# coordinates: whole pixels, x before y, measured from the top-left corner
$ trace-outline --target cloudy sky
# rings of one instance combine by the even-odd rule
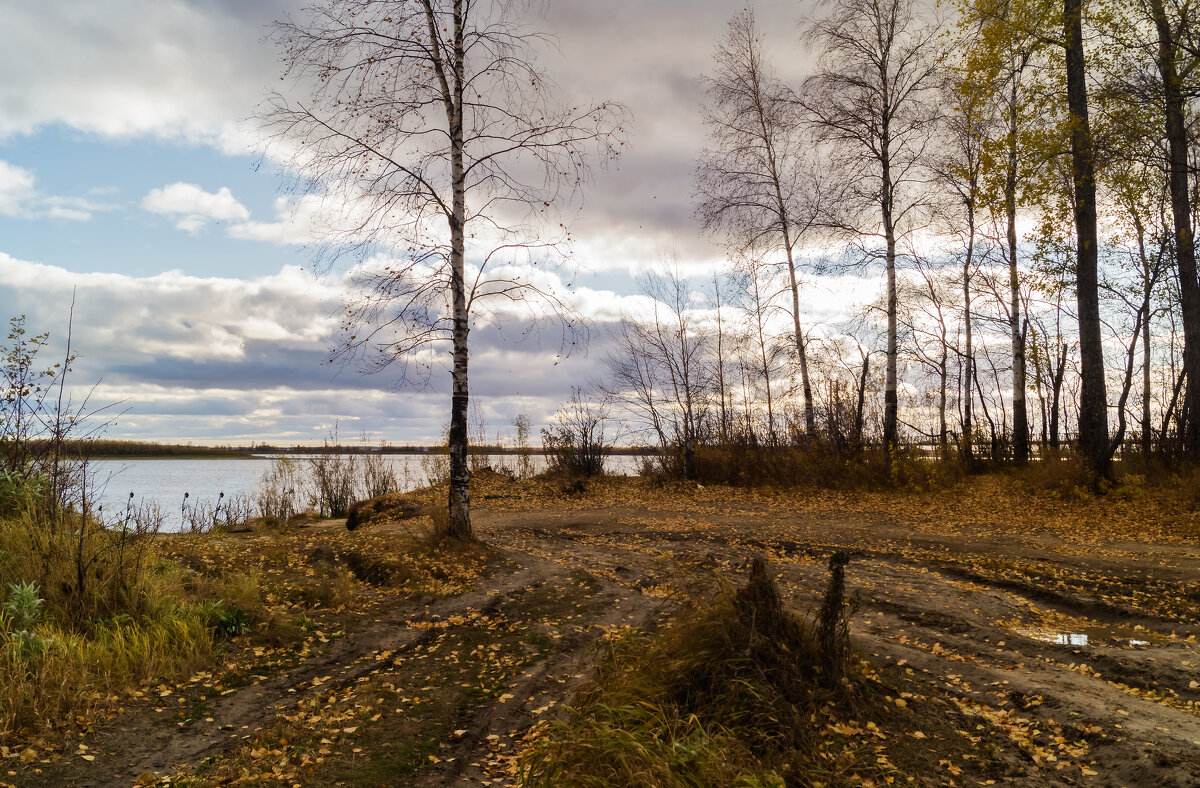
[[[436,373],[427,387],[402,388],[392,372],[370,375],[329,364],[347,266],[314,266],[309,215],[280,190],[286,172],[262,152],[262,138],[249,118],[281,73],[275,51],[264,39],[272,21],[298,10],[292,0],[0,0],[0,198],[0,316],[27,315],[30,329],[50,332],[60,348],[75,293],[74,345],[81,354],[74,381],[81,384],[101,381],[92,402],[118,402],[123,415],[108,433],[113,437],[231,443],[265,440],[289,443],[320,440],[337,421],[343,436],[362,433],[399,443],[435,440],[448,418],[448,373]],[[552,0],[542,27],[557,36],[559,46],[542,59],[567,101],[622,101],[633,112],[629,149],[616,168],[599,170],[573,225],[580,276],[575,280],[580,306],[596,320],[591,347],[560,360],[558,342],[516,341],[520,333],[481,329],[473,334],[472,386],[493,433],[523,411],[542,424],[573,386],[599,375],[605,322],[636,305],[634,275],[654,267],[665,249],[674,248],[686,270],[702,273],[722,265],[720,251],[698,236],[691,209],[692,167],[703,141],[698,77],[707,69],[713,44],[740,3],[711,0]],[[763,1],[756,11],[781,72],[798,73],[806,59],[796,28],[805,3]],[[808,307],[815,320],[831,319],[827,287],[815,286]]]

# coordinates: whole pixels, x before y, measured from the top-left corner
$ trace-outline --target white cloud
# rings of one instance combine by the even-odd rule
[[[82,396],[94,381],[104,380],[91,399],[95,403],[120,401],[123,415],[110,435],[157,439],[295,440],[325,437],[311,427],[339,421],[349,434],[361,428],[388,440],[426,442],[437,439],[439,426],[447,419],[449,375],[442,367],[446,353],[430,353],[435,369],[430,388],[396,393],[398,369],[367,376],[326,363],[337,340],[345,278],[320,276],[290,265],[271,275],[249,279],[191,276],[174,270],[146,277],[109,273],[77,273],[55,266],[28,262],[0,253],[0,316],[26,313],[30,330],[52,332],[46,359],[60,355],[66,331],[65,316],[75,294],[73,345],[82,355],[75,365],[76,396]],[[505,314],[506,332],[482,320],[472,333],[474,387],[492,425],[504,428],[518,411],[549,415],[596,366],[580,352],[563,362],[556,335],[531,336],[522,341],[518,316]],[[614,305],[626,301],[613,293],[584,289],[581,306]]]
[[[208,192],[199,186],[191,183],[177,182],[164,187],[151,190],[141,201],[141,207],[148,212],[172,217],[177,227],[191,234],[195,234],[206,227],[210,221],[246,222],[250,219],[250,211],[235,198],[228,187],[222,187],[215,193]]]
[[[273,222],[245,222],[231,226],[227,231],[230,236],[237,239],[258,241],[281,245],[304,245],[320,241],[326,233],[322,228],[328,223],[325,213],[328,209],[324,198],[316,196],[305,196],[294,200],[284,197],[277,198],[274,207],[276,216]]]
[[[338,282],[327,283],[296,267],[286,266],[276,274],[249,280],[195,277],[174,270],[143,278],[111,273],[78,274],[58,267],[23,261],[0,253],[0,314],[26,312],[31,323],[55,331],[74,290],[78,289],[77,327],[88,348],[84,353],[101,369],[167,358],[199,362],[244,359],[248,343],[264,340],[275,343],[280,351],[326,352],[337,322],[331,315],[340,293]]]
[[[35,174],[29,170],[0,160],[0,215],[23,219],[34,219],[46,217],[76,221],[85,221],[91,219],[94,212],[108,210],[112,207],[82,197],[46,196],[37,189]]]
[[[29,203],[36,199],[35,178],[33,173],[27,170],[0,160],[0,214],[12,217],[25,217],[29,212]]]
[[[5,23],[0,34],[0,68],[7,76],[0,88],[0,137],[32,133],[47,125],[59,124],[113,138],[147,136],[213,145],[229,153],[244,153],[255,144],[242,123],[279,72],[273,47],[261,40],[267,24],[296,6],[287,0],[258,0],[254,3],[196,2],[189,0],[113,0],[104,3],[68,2],[5,3]]]
[[[0,140],[57,124],[115,139],[152,138],[208,145],[227,153],[262,151],[264,142],[251,117],[268,89],[290,89],[280,76],[276,45],[264,38],[273,20],[300,15],[301,0],[108,0],[102,3],[62,1],[5,3],[5,23],[0,30]],[[711,68],[710,50],[735,8],[720,0],[615,0],[601,5],[588,0],[555,0],[546,19],[529,22],[557,36],[559,47],[545,47],[541,60],[561,88],[562,102],[573,106],[609,99],[627,104],[634,117],[631,142],[619,168],[597,169],[595,182],[587,191],[587,214],[596,220],[590,228],[578,223],[576,238],[594,232],[599,244],[611,237],[642,236],[651,239],[679,231],[681,246],[692,244],[691,209],[692,168],[704,138],[696,107],[701,91],[696,78]],[[765,0],[757,8],[763,30],[769,31],[776,62],[790,77],[807,58],[796,51],[794,25],[812,4]],[[280,244],[307,243],[307,229],[281,219],[239,227],[240,236]],[[635,20],[643,35],[629,37],[630,20]],[[706,251],[682,249],[690,257]]]

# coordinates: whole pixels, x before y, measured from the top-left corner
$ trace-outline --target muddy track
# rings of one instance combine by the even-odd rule
[[[622,626],[652,629],[684,599],[702,599],[724,579],[738,583],[755,553],[768,555],[786,600],[800,613],[814,608],[825,585],[827,555],[840,548],[852,553],[846,584],[858,601],[849,625],[856,650],[877,666],[911,681],[968,720],[1002,728],[1013,740],[1000,759],[999,782],[1016,785],[1200,786],[1200,683],[1200,645],[1187,637],[1200,632],[1192,579],[1200,574],[1195,546],[1121,544],[1104,554],[1061,548],[1053,540],[958,537],[908,532],[873,524],[832,518],[774,517],[767,528],[760,513],[636,512],[619,508],[563,512],[479,512],[475,521],[481,538],[497,549],[489,570],[468,593],[445,597],[391,597],[295,667],[210,700],[203,718],[181,727],[170,714],[147,708],[127,713],[86,738],[92,763],[71,755],[18,774],[17,785],[131,785],[144,775],[170,776],[231,753],[262,729],[329,687],[349,686],[391,665],[399,655],[420,661],[432,638],[459,627],[449,618],[481,614],[543,630],[548,647],[507,683],[501,696],[463,708],[456,732],[415,775],[384,784],[429,786],[511,782],[514,755],[533,726],[556,717],[591,670],[606,630]],[[565,605],[553,628],[534,614]],[[1164,594],[1178,596],[1167,609],[1148,604]]]
[[[865,545],[858,527],[841,532],[833,525],[817,539],[748,536],[745,527],[631,533],[598,526],[559,531],[540,523],[536,528],[512,528],[524,544],[551,543],[578,562],[629,561],[628,552],[617,555],[603,543],[615,539],[649,556],[701,554],[736,577],[752,552],[768,554],[795,608],[804,611],[814,606],[825,580],[824,559],[835,549],[846,549],[854,558],[846,583],[858,593],[858,611],[850,626],[856,648],[877,663],[901,664],[952,697],[966,713],[985,721],[1001,715],[1024,745],[1019,758],[1009,760],[1009,782],[1024,785],[1200,786],[1200,645],[1186,638],[1200,633],[1194,611],[1178,618],[1103,597],[1100,593],[1175,595],[1194,602],[1189,583],[1200,568],[1193,548],[1150,545],[1140,555],[1133,545],[1122,545],[1116,557],[1098,557],[1079,550],[1057,552],[1051,543],[1027,539],[1005,546],[1003,540],[938,537],[905,538],[883,546]],[[1071,630],[1038,632],[1039,618],[1057,618],[1084,620],[1100,632],[1085,644],[1073,641]],[[1064,739],[1087,746],[1080,765],[1051,760],[1055,741]],[[990,569],[997,559],[1033,567],[1026,576],[1002,577]],[[1028,630],[1000,624],[1028,620]],[[613,521],[598,514],[594,522]]]
[[[92,762],[70,757],[41,767],[41,773],[23,774],[20,784],[34,786],[103,786],[127,784],[152,776],[169,776],[229,751],[312,694],[356,680],[390,663],[394,658],[432,640],[441,630],[411,626],[473,613],[486,615],[501,608],[504,602],[565,573],[562,568],[529,554],[510,554],[497,561],[493,571],[479,580],[479,588],[454,597],[400,597],[390,606],[377,610],[361,628],[350,629],[299,665],[256,684],[229,691],[211,701],[204,718],[182,727],[164,713],[148,709],[127,715],[88,738],[89,753],[97,754]],[[565,665],[569,658],[581,664],[582,643],[559,660]],[[481,727],[479,739],[486,740],[486,731]]]

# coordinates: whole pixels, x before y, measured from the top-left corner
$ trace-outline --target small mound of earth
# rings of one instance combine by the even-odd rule
[[[352,531],[362,526],[375,525],[402,521],[422,515],[426,512],[426,507],[412,498],[411,494],[395,493],[388,493],[384,495],[353,503],[348,512],[346,523],[347,529]]]

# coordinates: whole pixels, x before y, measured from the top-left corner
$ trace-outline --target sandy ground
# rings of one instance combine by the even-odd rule
[[[898,783],[946,784],[1200,786],[1200,545],[1125,543],[1080,547],[1046,534],[1000,537],[993,528],[960,528],[952,536],[897,526],[886,517],[792,514],[745,504],[709,505],[667,510],[617,506],[589,509],[477,510],[474,526],[494,552],[473,591],[453,596],[393,596],[366,616],[347,618],[344,630],[297,664],[215,698],[194,725],[173,724],[162,712],[136,707],[66,749],[62,757],[32,764],[6,763],[13,785],[150,785],[174,776],[174,784],[191,784],[502,785],[512,783],[515,755],[533,725],[558,715],[597,657],[597,641],[615,627],[654,628],[687,599],[713,592],[722,577],[738,583],[753,555],[766,555],[788,602],[801,614],[813,608],[826,583],[826,559],[835,549],[850,552],[846,586],[857,598],[850,625],[853,646],[908,699],[880,743]],[[316,701],[349,703],[355,687],[370,687],[384,710],[421,692],[436,697],[489,648],[507,655],[496,693],[394,712],[418,727],[384,729],[362,710],[362,733],[313,736],[329,759],[299,764],[286,743],[272,746],[266,732],[284,730],[293,738]],[[426,735],[424,748],[398,750],[397,738]]]

